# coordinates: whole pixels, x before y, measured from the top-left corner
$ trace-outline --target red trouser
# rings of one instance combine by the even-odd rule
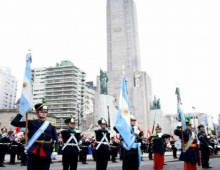
[[[197,170],[197,164],[195,163],[190,163],[184,162],[184,170]]]
[[[163,170],[164,164],[164,154],[154,153],[154,165],[153,169],[156,170]]]

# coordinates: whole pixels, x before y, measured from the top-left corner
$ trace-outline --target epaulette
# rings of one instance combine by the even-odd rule
[[[151,134],[151,137],[156,137],[158,135],[154,134]]]

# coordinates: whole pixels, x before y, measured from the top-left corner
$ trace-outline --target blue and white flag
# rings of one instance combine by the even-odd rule
[[[118,112],[116,121],[115,126],[120,135],[122,136],[123,140],[123,146],[126,150],[130,150],[132,148],[137,148],[138,150],[138,158],[139,166],[141,166],[141,158],[140,143],[136,143],[135,140],[136,137],[135,136],[132,132],[132,128],[130,122],[130,109],[128,97],[127,90],[127,81],[125,77],[122,80],[120,93],[119,102]]]
[[[186,128],[186,126],[185,117],[181,106],[182,104],[180,95],[180,91],[178,87],[177,87],[175,91],[175,93],[177,96],[177,117],[178,121],[181,121],[182,125],[182,129],[185,130]]]
[[[115,126],[118,131],[122,137],[124,142],[128,148],[130,148],[133,142],[132,141],[133,136],[131,133],[130,115],[130,110],[128,98],[127,91],[127,81],[125,77],[122,80],[120,93],[119,102],[118,112]]]
[[[31,75],[32,77],[31,72],[31,64],[32,60],[31,55],[30,53],[26,55],[26,65],[24,77],[23,83],[23,87],[21,96],[20,101],[19,112],[22,116],[24,115],[32,109],[32,82]]]

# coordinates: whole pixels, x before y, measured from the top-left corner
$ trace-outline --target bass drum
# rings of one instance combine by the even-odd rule
[[[175,148],[179,150],[182,148],[182,144],[181,141],[177,140],[179,141],[175,141],[174,144]]]

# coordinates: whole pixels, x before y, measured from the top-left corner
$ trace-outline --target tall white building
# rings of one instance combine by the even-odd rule
[[[42,102],[42,98],[46,97],[45,96],[45,83],[46,77],[45,79],[46,73],[46,68],[42,67],[44,68],[38,68],[32,69],[32,79],[34,80],[32,84],[33,86],[33,106],[38,103]]]
[[[4,67],[0,67],[0,109],[13,109],[15,108],[15,104],[17,89],[17,81],[15,77],[11,75],[11,69],[9,68]]]
[[[56,66],[49,67],[45,68],[37,68],[32,70],[33,82],[33,104],[41,102],[44,97],[49,107],[49,114],[56,118],[56,126],[58,129],[62,128],[66,126],[64,122],[66,118],[73,116],[75,119],[77,126],[76,127],[80,126],[82,120],[89,111],[87,108],[88,107],[87,103],[86,92],[86,73],[77,67],[70,61],[66,60],[67,61],[61,61],[61,64],[57,63]]]

